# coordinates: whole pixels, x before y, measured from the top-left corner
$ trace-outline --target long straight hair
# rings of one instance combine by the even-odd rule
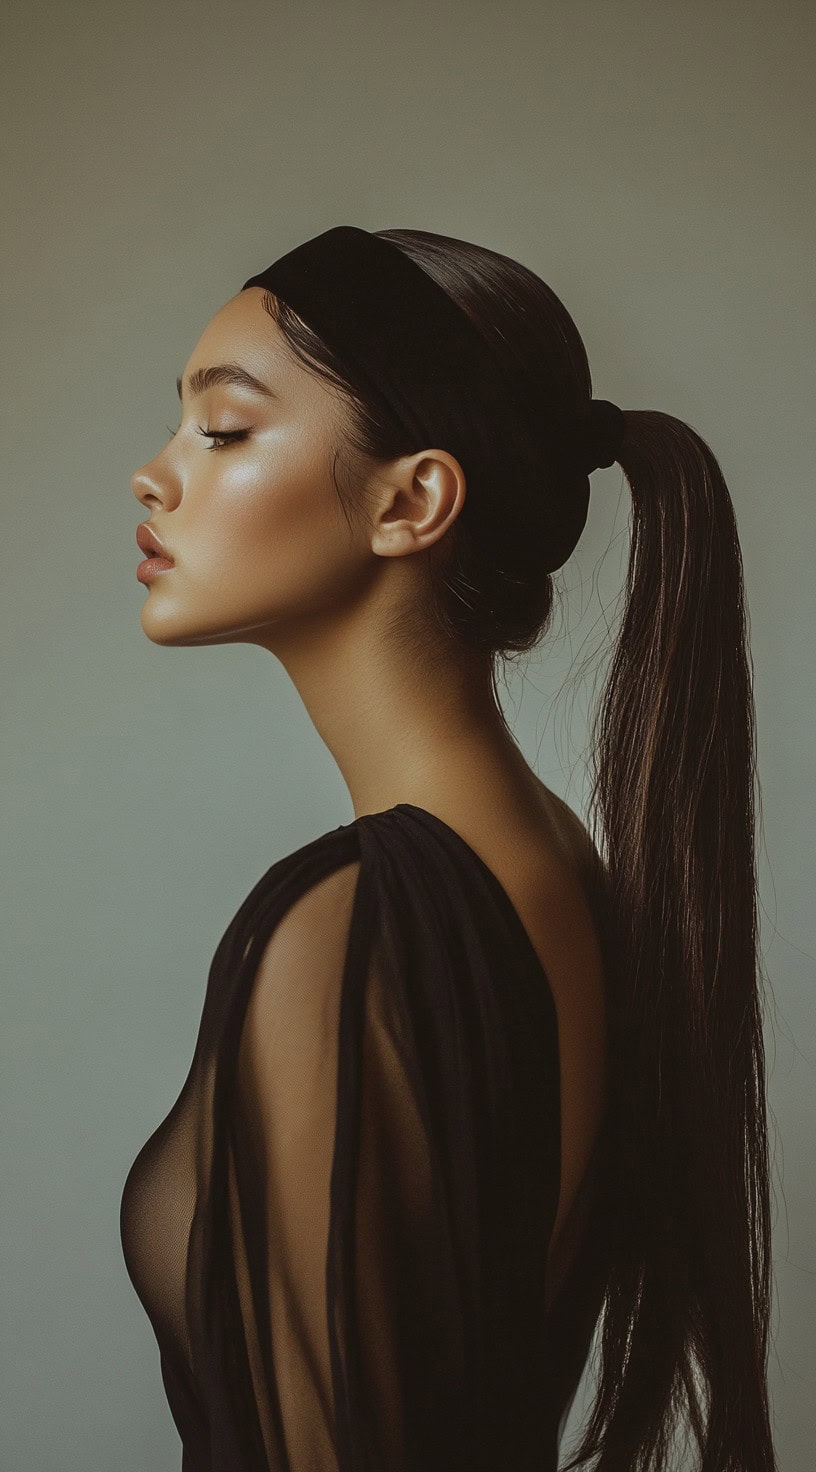
[[[775,1472],[766,1375],[772,1276],[770,1190],[755,855],[756,744],[741,553],[731,497],[713,452],[688,424],[660,411],[627,411],[621,465],[632,496],[631,542],[624,611],[592,729],[590,823],[603,868],[616,956],[610,1002],[610,1143],[606,1208],[610,1268],[603,1307],[596,1395],[584,1436],[565,1472],[597,1456],[596,1472],[648,1472],[666,1467],[683,1417],[696,1438],[700,1472]],[[504,526],[517,528],[519,563],[528,572],[496,589],[489,521],[468,517],[468,499],[445,538],[447,557],[433,564],[432,604],[442,632],[490,652],[494,695],[498,662],[535,645],[551,625],[553,577],[529,577],[529,549],[541,487],[514,481],[500,453],[494,469],[479,467],[478,492],[487,483]],[[511,258],[460,240],[419,230],[378,232],[408,253],[452,295],[499,351],[548,375],[561,402],[587,400],[593,389],[584,345],[568,312],[546,282]],[[263,302],[300,361],[344,392],[350,409],[349,447],[376,462],[416,450],[344,378],[342,363],[286,304],[267,294]],[[359,497],[335,481],[347,515],[364,514]]]

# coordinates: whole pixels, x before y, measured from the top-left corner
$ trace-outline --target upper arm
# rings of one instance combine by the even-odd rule
[[[237,1127],[244,1132],[256,1176],[244,1182],[244,1220],[234,1220],[234,1239],[251,1232],[263,1251],[256,1263],[256,1281],[250,1291],[248,1270],[242,1292],[242,1315],[256,1342],[250,1355],[256,1397],[270,1461],[276,1438],[283,1436],[294,1468],[334,1469],[334,1417],[325,1289],[330,1205],[330,1179],[336,1127],[339,1011],[348,935],[359,867],[359,860],[334,871],[295,900],[277,924],[261,956],[245,1014],[239,1045],[236,1083]],[[280,1402],[281,1426],[274,1428],[276,1398]]]
[[[238,1049],[235,1125],[249,1152],[233,1177],[232,1236],[235,1267],[254,1393],[271,1468],[279,1465],[274,1449],[283,1440],[292,1472],[336,1472],[352,1466],[349,1438],[354,1442],[354,1469],[386,1466],[393,1472],[415,1465],[409,1458],[406,1422],[412,1390],[431,1369],[430,1340],[440,1341],[430,1316],[440,1311],[445,1284],[453,1278],[433,1208],[433,1154],[420,1107],[413,1056],[380,937],[374,929],[363,975],[351,978],[359,1003],[358,1020],[345,1035],[351,1042],[340,1060],[341,1008],[360,862],[337,869],[299,897],[280,919],[261,956],[244,1017]],[[332,1204],[332,1171],[337,1149],[340,1155],[334,1208]],[[335,1329],[338,1364],[333,1372],[329,1325]],[[338,1100],[343,1136],[338,1147]]]

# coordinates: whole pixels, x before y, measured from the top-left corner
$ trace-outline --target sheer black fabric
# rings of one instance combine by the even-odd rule
[[[247,896],[220,941],[211,965],[193,1060],[180,1096],[131,1165],[121,1199],[120,1226],[125,1266],[157,1336],[163,1385],[183,1446],[182,1472],[530,1472],[555,1472],[563,1425],[586,1361],[605,1290],[604,1222],[593,1212],[548,1311],[545,1299],[545,1260],[559,1197],[561,1117],[557,1018],[549,983],[523,924],[500,881],[460,835],[426,810],[404,803],[328,832],[271,866]],[[594,1201],[597,1148],[580,1199]]]

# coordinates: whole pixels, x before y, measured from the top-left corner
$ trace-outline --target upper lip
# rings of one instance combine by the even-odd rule
[[[172,561],[171,557],[150,526],[146,523],[140,523],[136,531],[136,540],[139,547],[147,556],[157,555]]]

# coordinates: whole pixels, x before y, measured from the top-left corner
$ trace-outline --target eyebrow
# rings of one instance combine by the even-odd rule
[[[245,388],[270,398],[278,397],[272,389],[239,364],[228,362],[198,369],[189,376],[187,384],[190,397],[196,397],[210,388],[222,385],[234,385]],[[178,396],[182,398],[183,387],[181,375],[176,380]]]

